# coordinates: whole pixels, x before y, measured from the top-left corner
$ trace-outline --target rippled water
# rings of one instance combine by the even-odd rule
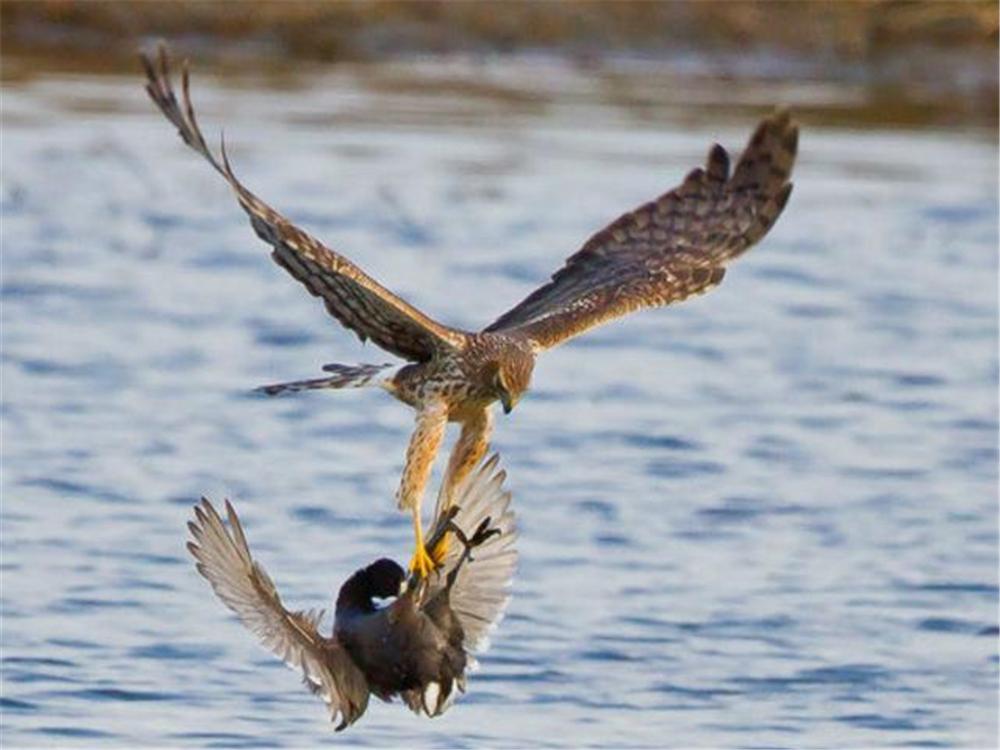
[[[360,745],[993,746],[997,743],[997,154],[994,132],[971,129],[826,127],[821,114],[866,105],[851,87],[720,83],[683,88],[641,70],[594,76],[552,64],[505,69],[459,63],[443,66],[317,69],[294,78],[195,74],[195,95],[208,133],[225,124],[237,170],[251,187],[446,323],[483,325],[542,279],[596,227],[678,181],[715,140],[740,147],[765,103],[781,99],[806,112],[794,197],[776,229],[708,296],[601,329],[540,359],[535,390],[496,432],[522,520],[522,561],[510,612],[463,701],[439,721],[420,720],[398,706],[375,705],[348,738]],[[145,100],[139,78],[65,74],[8,82],[3,91],[3,738],[9,745],[313,745],[333,739],[322,707],[225,612],[195,573],[183,547],[189,506],[201,493],[235,498],[254,547],[293,606],[327,603],[346,574],[379,554],[407,555],[411,529],[392,502],[412,415],[379,392],[321,393],[274,401],[248,395],[258,383],[312,376],[324,362],[383,361],[326,318],[322,308],[273,265],[218,178],[187,151]]]

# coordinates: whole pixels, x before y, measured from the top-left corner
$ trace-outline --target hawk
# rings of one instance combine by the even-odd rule
[[[790,177],[797,150],[798,128],[784,109],[762,119],[734,167],[726,150],[717,144],[710,149],[705,166],[693,169],[677,187],[623,215],[595,234],[543,285],[478,333],[440,324],[384,287],[344,256],[310,236],[248,190],[234,175],[222,141],[220,158],[209,149],[197,123],[190,98],[188,69],[183,65],[181,100],[174,93],[166,50],[162,45],[156,60],[143,56],[149,95],[188,146],[205,158],[228,182],[257,235],[272,247],[272,258],[324,304],[329,313],[346,328],[410,363],[388,371],[389,365],[326,365],[330,376],[264,387],[269,394],[309,389],[373,386],[382,388],[417,412],[397,496],[399,507],[412,512],[416,546],[411,568],[425,575],[443,551],[425,551],[420,512],[423,494],[449,421],[462,425],[438,495],[438,513],[452,503],[455,489],[485,454],[492,429],[491,405],[499,400],[508,414],[528,389],[536,355],[596,326],[641,309],[671,304],[708,291],[723,281],[727,264],[763,238],[783,211],[792,190]]]

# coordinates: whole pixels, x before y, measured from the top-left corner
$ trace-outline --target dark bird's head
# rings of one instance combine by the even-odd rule
[[[534,365],[534,355],[529,348],[514,345],[505,348],[503,354],[495,364],[492,384],[497,398],[501,403],[505,413],[509,414],[517,404],[525,392],[529,389]]]
[[[395,562],[386,558],[382,558],[355,572],[341,587],[336,604],[337,614],[350,610],[368,613],[376,611],[375,599],[385,599],[401,595],[406,575],[403,569]]]

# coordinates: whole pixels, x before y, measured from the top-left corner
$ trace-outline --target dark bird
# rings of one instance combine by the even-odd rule
[[[444,549],[427,553],[419,517],[422,498],[448,422],[459,422],[463,428],[452,452],[438,498],[439,511],[453,501],[455,488],[486,453],[492,427],[491,405],[498,400],[509,413],[529,387],[536,355],[596,326],[641,309],[669,305],[706,292],[722,282],[728,264],[763,238],[780,216],[792,191],[790,177],[797,151],[798,129],[785,110],[762,119],[734,167],[722,145],[711,147],[705,167],[692,170],[679,186],[623,215],[592,236],[548,281],[481,331],[471,332],[440,324],[378,283],[344,256],[320,243],[250,192],[234,175],[223,148],[219,159],[209,149],[197,123],[189,94],[187,66],[182,71],[182,98],[179,102],[172,87],[167,55],[161,45],[158,61],[144,56],[149,97],[177,128],[184,142],[208,161],[229,183],[258,236],[272,246],[272,258],[324,304],[331,315],[349,330],[411,363],[384,373],[388,365],[326,365],[327,377],[268,386],[264,390],[271,394],[308,389],[376,386],[416,409],[416,427],[412,435],[397,495],[399,507],[412,511],[416,543],[411,567],[423,574],[432,569]]]
[[[447,535],[455,536],[459,543],[449,545],[438,566],[429,576],[407,575],[399,564],[384,557],[355,572],[341,587],[336,600],[333,630],[329,637],[319,634],[323,610],[291,611],[284,606],[268,573],[251,555],[245,532],[231,503],[225,501],[229,530],[210,502],[203,498],[188,526],[193,540],[187,543],[200,574],[208,580],[218,597],[271,652],[302,673],[306,685],[326,703],[339,731],[356,721],[366,711],[370,693],[387,701],[398,695],[415,712],[438,717],[466,687],[467,671],[476,664],[472,653],[486,649],[487,634],[498,622],[509,599],[509,588],[517,557],[514,545],[516,534],[510,494],[504,488],[505,472],[497,470],[496,454],[468,476],[456,493],[456,501],[434,523],[428,544],[437,544]],[[379,607],[384,599],[394,599],[389,605]]]

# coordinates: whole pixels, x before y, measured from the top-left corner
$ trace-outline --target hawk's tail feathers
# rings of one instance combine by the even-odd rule
[[[263,386],[254,390],[271,396],[287,393],[292,393],[306,390],[356,388],[369,387],[385,387],[392,377],[378,377],[382,371],[394,365],[386,363],[377,365],[369,364],[352,365],[332,364],[325,365],[322,370],[333,374],[327,377],[287,382]]]

